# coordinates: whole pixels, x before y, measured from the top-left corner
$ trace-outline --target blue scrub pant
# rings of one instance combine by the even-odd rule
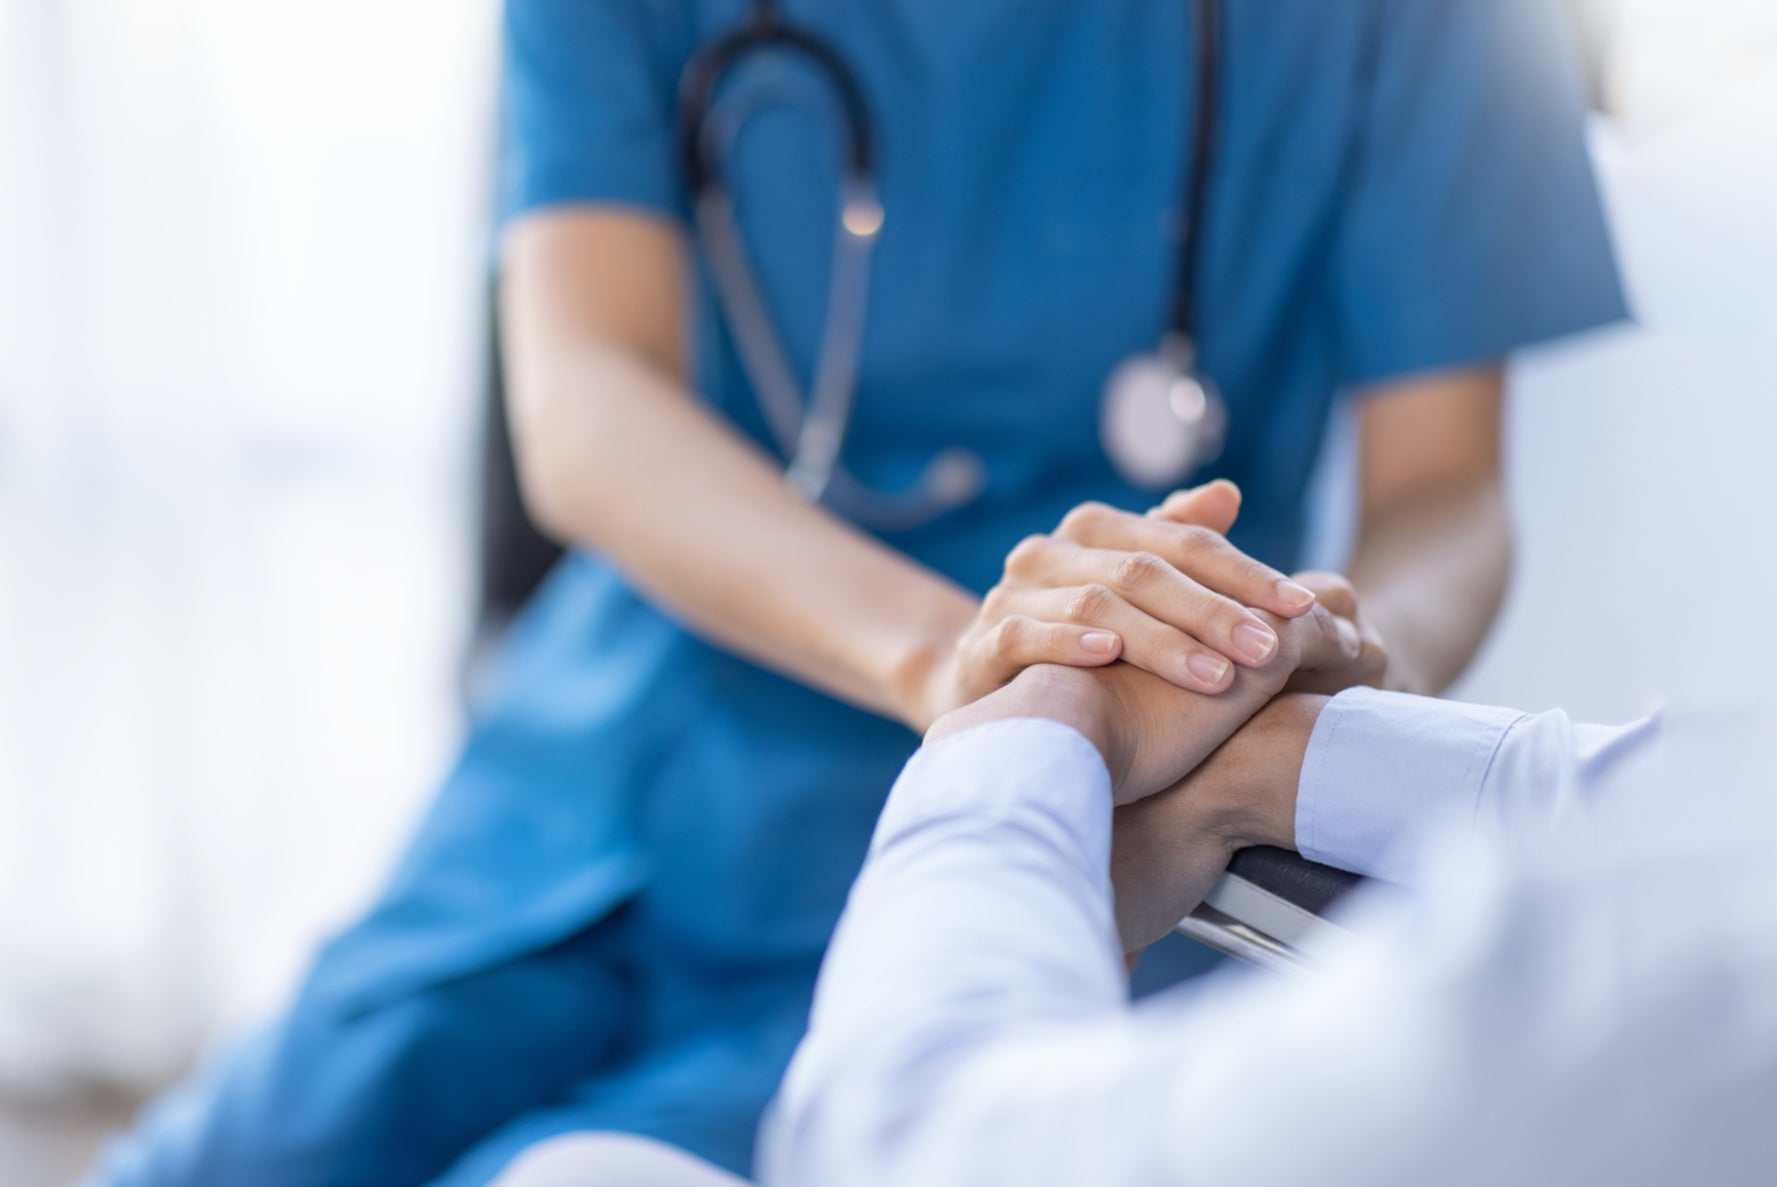
[[[466,1187],[487,1183],[532,1143],[567,1133],[600,1130],[634,1133],[668,1142],[742,1175],[750,1173],[756,1125],[804,1029],[815,970],[813,961],[750,967],[704,962],[660,945],[630,906],[566,942],[503,965],[420,990],[381,1006],[352,1014],[306,991],[280,1021],[156,1104],[133,1132],[115,1142],[90,1183],[110,1187]]]

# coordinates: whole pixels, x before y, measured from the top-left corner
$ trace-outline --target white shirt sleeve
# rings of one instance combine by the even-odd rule
[[[761,1135],[759,1175],[770,1187],[886,1187],[1260,1185],[1384,1187],[1767,1182],[1773,1161],[1768,1119],[1777,1099],[1777,949],[1766,914],[1775,887],[1766,829],[1721,830],[1719,814],[1666,846],[1696,801],[1675,802],[1665,773],[1603,823],[1587,813],[1590,781],[1611,766],[1645,767],[1647,728],[1563,750],[1565,724],[1514,717],[1454,725],[1447,757],[1469,781],[1443,813],[1525,807],[1535,822],[1560,816],[1537,791],[1571,779],[1579,826],[1518,849],[1475,845],[1448,852],[1429,888],[1411,897],[1357,903],[1356,937],[1320,954],[1318,978],[1304,982],[1235,971],[1132,1007],[1126,1001],[1105,873],[1110,801],[1106,770],[1085,738],[1050,722],[1016,721],[973,730],[917,756],[898,782],[824,968],[810,1027]],[[1371,784],[1325,784],[1322,810],[1341,815],[1344,796],[1391,789],[1386,770]],[[1421,718],[1406,741],[1439,755],[1441,732]],[[1386,723],[1346,720],[1364,734],[1382,742]],[[1724,786],[1716,804],[1752,802]]]
[[[810,1185],[918,1183],[924,1187],[1004,1181],[965,1154],[989,1128],[972,1103],[931,1109],[937,1098],[984,1103],[1005,1097],[995,1086],[1025,1061],[1020,1052],[1066,1042],[1080,1020],[1120,1016],[1128,999],[1108,880],[1111,796],[1109,776],[1097,750],[1079,733],[1050,721],[1016,720],[974,729],[918,753],[895,785],[823,968],[807,1038],[792,1065],[768,1124],[761,1156],[765,1182]],[[988,1157],[996,1168],[1005,1153],[996,1149]]]
[[[1298,789],[1296,832],[1300,853],[1324,864],[1409,885],[1419,880],[1414,867],[1428,839],[1482,832],[1546,830],[1574,811],[1577,797],[1616,756],[1645,745],[1657,728],[1653,717],[1619,728],[1573,724],[1561,711],[1532,715],[1365,688],[1342,692],[1323,708],[1306,752]]]

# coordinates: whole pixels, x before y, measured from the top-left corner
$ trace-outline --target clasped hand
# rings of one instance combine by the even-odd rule
[[[1306,602],[1286,616],[1270,608],[1241,604],[1236,597],[1211,586],[1194,604],[1213,608],[1215,622],[1229,623],[1223,602],[1232,605],[1241,621],[1218,633],[1203,628],[1187,643],[1144,634],[1138,654],[1102,667],[1043,664],[1027,667],[996,690],[941,717],[927,735],[928,743],[976,725],[1016,717],[1045,717],[1076,728],[1101,751],[1110,773],[1117,811],[1112,869],[1124,946],[1134,952],[1165,933],[1203,897],[1236,849],[1254,843],[1293,845],[1294,786],[1303,738],[1274,736],[1311,727],[1321,695],[1359,684],[1380,684],[1386,668],[1386,650],[1360,623],[1355,594],[1342,577],[1309,573],[1285,580],[1246,560],[1223,541],[1220,547],[1199,547],[1198,556],[1213,556],[1218,572],[1278,595],[1286,586],[1303,591]],[[1201,656],[1205,634],[1227,644],[1248,622],[1264,628],[1268,655],[1232,665],[1216,681],[1197,681],[1163,654],[1167,644]],[[1155,514],[1209,517],[1219,539],[1238,507],[1238,495],[1225,483],[1178,495]],[[1178,591],[1176,583],[1149,577],[1147,589]]]
[[[919,728],[998,689],[1026,669],[1044,664],[1101,669],[1122,662],[1185,690],[1216,694],[1234,689],[1243,673],[1271,668],[1279,658],[1279,625],[1302,618],[1331,595],[1334,611],[1355,619],[1355,602],[1344,580],[1326,575],[1287,576],[1241,552],[1225,536],[1240,513],[1240,492],[1223,480],[1174,495],[1144,516],[1089,502],[1070,511],[1052,533],[1029,536],[1010,552],[1001,578],[918,681],[906,716]],[[1318,667],[1314,679],[1333,687],[1379,682],[1387,659],[1378,639],[1365,634],[1354,657]]]

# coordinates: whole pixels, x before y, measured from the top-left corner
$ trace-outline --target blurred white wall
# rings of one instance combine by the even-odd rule
[[[1764,625],[1766,592],[1777,586],[1777,243],[1777,5],[1715,0],[1683,5],[1631,0],[1619,27],[1610,85],[1623,114],[1598,126],[1595,145],[1638,326],[1522,360],[1514,378],[1510,431],[1511,490],[1520,536],[1518,578],[1494,638],[1456,695],[1532,708],[1560,705],[1593,720],[1622,721],[1658,703],[1722,701],[1768,688],[1770,675],[1750,660],[1777,650]]]
[[[1777,59],[1777,4],[1769,0],[1577,0],[1591,11],[1599,26],[1608,58],[1604,88],[1609,108],[1635,136],[1649,136],[1668,130],[1679,131],[1694,121],[1712,121],[1722,110],[1756,100],[1747,93],[1768,87]]]
[[[456,733],[453,680],[467,606],[470,405],[478,383],[496,36],[494,1],[313,0],[300,6],[203,0],[0,0],[0,1086],[46,1093],[97,1079],[151,1084],[179,1067],[203,1036],[279,992],[316,935],[365,894],[443,763]]]

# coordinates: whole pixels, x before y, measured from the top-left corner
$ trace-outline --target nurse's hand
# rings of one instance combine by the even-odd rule
[[[1388,687],[1389,657],[1386,643],[1361,612],[1356,592],[1349,579],[1338,573],[1311,571],[1292,574],[1292,582],[1311,591],[1330,612],[1357,625],[1363,643],[1361,652],[1348,664],[1298,673],[1289,686],[1289,691],[1331,695],[1354,686]],[[1187,525],[1204,526],[1206,507],[1212,515],[1217,509],[1205,497],[1218,483],[1174,495],[1148,515]]]
[[[1306,614],[1316,604],[1313,591],[1239,551],[1224,537],[1239,512],[1240,494],[1230,482],[1218,481],[1171,497],[1163,508],[1143,516],[1088,502],[1068,513],[1054,533],[1026,538],[1007,557],[1003,574],[949,654],[929,675],[926,719],[991,692],[1028,667],[1042,663],[1084,668],[1101,667],[1121,659],[1182,689],[1217,694],[1233,686],[1238,668],[1264,668],[1278,656],[1278,634],[1266,614],[1288,621]]]
[[[1178,784],[1284,690],[1290,680],[1303,672],[1340,669],[1354,663],[1363,646],[1355,625],[1316,604],[1296,619],[1269,618],[1279,640],[1275,662],[1263,668],[1240,668],[1232,686],[1219,696],[1185,689],[1122,663],[1097,672],[1047,665],[1028,670],[998,691],[943,716],[927,734],[927,744],[982,723],[1022,716],[1044,717],[1075,727],[1098,747],[1110,772],[1115,803],[1123,805],[1146,799]]]

